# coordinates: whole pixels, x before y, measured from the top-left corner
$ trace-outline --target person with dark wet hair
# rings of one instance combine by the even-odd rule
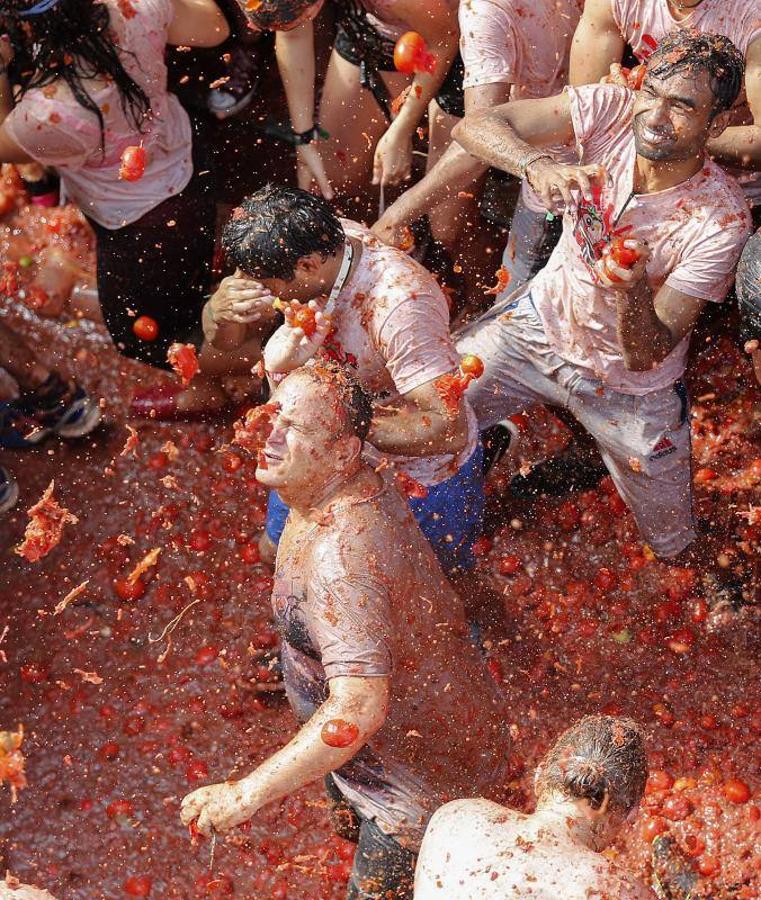
[[[751,355],[757,381],[761,384],[761,232],[756,232],[746,245],[740,260],[736,275],[735,286],[741,323],[740,330],[740,340],[745,351]]]
[[[465,152],[512,173],[524,172],[549,211],[563,212],[563,234],[547,265],[523,288],[496,305],[457,340],[458,352],[475,354],[485,361],[485,373],[467,392],[483,430],[539,402],[567,411],[594,440],[618,491],[632,511],[642,537],[660,558],[693,563],[702,546],[690,547],[697,535],[692,511],[689,400],[683,380],[691,334],[706,303],[723,303],[749,232],[749,211],[737,183],[705,155],[707,146],[731,121],[730,108],[742,82],[743,58],[725,36],[678,31],[665,38],[650,59],[642,88],[637,91],[616,85],[585,85],[549,99],[518,101],[464,119],[453,133]],[[557,161],[551,148],[569,142],[578,147],[578,166]]]
[[[710,156],[740,178],[748,201],[754,207],[761,203],[761,102],[761,10],[754,0],[605,0],[586,0],[583,14],[573,41],[570,64],[570,84],[579,86],[607,79],[620,84],[626,84],[626,75],[621,66],[627,46],[635,56],[626,64],[646,63],[666,36],[676,31],[685,34],[696,31],[706,35],[720,35],[732,41],[745,61],[744,78],[730,105],[736,107],[728,126],[720,135],[712,136],[707,146]]]
[[[214,237],[214,200],[193,157],[193,138],[189,118],[176,97],[168,91],[164,52],[167,43],[198,47],[218,45],[228,36],[229,26],[213,0],[88,0],[9,0],[0,15],[0,81],[0,162],[35,162],[57,169],[66,198],[76,203],[87,216],[97,235],[98,295],[103,318],[119,352],[157,367],[168,368],[167,350],[174,341],[186,342],[199,330],[201,309],[209,287]],[[161,412],[164,406],[208,409],[224,402],[218,390],[198,379],[188,392],[177,385],[160,397],[137,397],[136,413]],[[138,315],[154,320],[148,337],[140,337],[133,328]],[[129,166],[121,159],[127,150],[134,155],[143,155],[143,165]]]
[[[274,382],[311,359],[335,359],[348,365],[377,402],[365,453],[375,466],[390,466],[409,487],[410,501],[420,525],[433,544],[444,569],[459,578],[467,578],[475,567],[473,544],[480,535],[484,505],[480,447],[472,414],[465,402],[448,409],[440,389],[440,379],[455,371],[459,363],[450,332],[447,300],[433,276],[405,253],[381,243],[358,223],[339,218],[326,200],[295,187],[269,185],[244,200],[232,214],[223,231],[223,247],[236,272],[222,283],[203,311],[206,342],[232,355],[237,345],[251,367],[257,360],[248,355],[251,346],[278,314],[272,305],[275,297],[307,306],[315,314],[315,331],[308,336],[295,325],[291,310],[263,348],[265,370]],[[269,497],[266,527],[260,546],[264,558],[272,559],[289,511],[274,490]]]
[[[370,423],[370,399],[343,365],[318,362],[287,375],[270,398],[270,430],[258,457],[256,480],[280,492],[292,509],[280,545],[272,592],[274,619],[281,638],[282,668],[288,699],[301,726],[293,739],[243,778],[200,788],[182,799],[181,819],[187,825],[194,820],[201,833],[224,832],[253,817],[263,807],[318,779],[326,779],[331,805],[340,817],[340,836],[358,843],[346,896],[350,900],[411,900],[416,853],[428,819],[441,803],[454,796],[499,796],[509,757],[509,723],[505,701],[468,633],[462,602],[449,584],[393,481],[362,461],[362,443]]]
[[[646,887],[601,855],[629,817],[635,815],[645,787],[648,769],[642,732],[631,719],[588,715],[563,733],[538,765],[535,776],[536,810],[530,816],[486,800],[456,800],[445,805],[432,817],[424,837],[416,869],[415,900],[436,900],[455,897],[459,900],[499,900],[506,897],[530,897],[534,900],[586,900],[590,897],[607,897],[619,900],[637,900],[654,897]]]

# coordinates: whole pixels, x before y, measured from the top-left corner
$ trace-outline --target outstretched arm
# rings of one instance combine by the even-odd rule
[[[389,678],[345,676],[331,679],[329,697],[300,729],[292,740],[263,763],[251,774],[236,782],[226,782],[201,788],[186,796],[182,801],[181,820],[186,826],[195,820],[197,828],[208,836],[213,829],[222,833],[249,819],[262,807],[298,790],[305,785],[339,768],[351,759],[383,724],[386,718],[389,695]],[[323,727],[337,719],[354,739],[346,746],[331,746],[323,739]]]

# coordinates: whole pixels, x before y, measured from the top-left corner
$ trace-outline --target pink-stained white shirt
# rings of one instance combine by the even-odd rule
[[[459,7],[460,49],[465,68],[464,89],[492,83],[512,83],[511,99],[543,98],[560,93],[567,82],[570,44],[582,10],[580,0],[533,0],[526,2],[511,0],[462,0]]]
[[[589,376],[605,381],[611,389],[639,396],[675,383],[684,371],[689,340],[688,334],[657,367],[643,373],[626,370],[617,332],[616,291],[599,285],[592,268],[610,234],[632,235],[647,242],[652,252],[647,267],[647,280],[654,294],[665,284],[690,296],[714,302],[722,301],[733,280],[735,267],[751,229],[748,207],[736,182],[708,159],[699,172],[685,182],[662,192],[632,195],[636,153],[632,121],[634,93],[618,86],[590,85],[577,88],[567,88],[580,164],[600,163],[606,168],[611,184],[597,193],[594,204],[576,203],[565,212],[562,236],[548,263],[531,284],[531,296],[552,347],[563,358],[586,370]]]
[[[365,228],[351,221],[342,220],[346,235],[362,241],[362,253],[358,266],[337,297],[331,316],[333,329],[321,352],[354,368],[358,380],[383,402],[391,404],[403,395],[457,369],[459,358],[450,334],[448,303],[434,276],[406,254],[379,241]],[[382,454],[366,443],[366,457],[375,464],[383,457],[423,484],[436,484],[452,476],[472,456],[478,436],[475,418],[467,402],[468,432],[467,445],[461,453],[419,457]]]
[[[729,38],[744,57],[753,42],[761,37],[761,0],[705,0],[679,21],[674,17],[667,0],[611,0],[612,14],[621,34],[640,60],[646,60],[666,34],[678,28],[694,28],[701,32],[719,34]],[[741,183],[746,195],[753,204],[761,203],[761,177],[758,173],[726,167]],[[745,100],[743,91],[736,105],[732,124],[737,126],[753,124],[753,117]]]
[[[176,97],[167,91],[167,73],[164,57],[168,29],[174,13],[171,0],[135,0],[127,19],[116,0],[102,0],[108,6],[115,45],[121,49],[120,59],[126,71],[143,89],[149,98],[151,110],[140,132],[124,114],[118,88],[105,80],[87,82],[88,91],[101,110],[105,126],[105,155],[101,151],[101,136],[98,118],[77,102],[67,85],[61,81],[27,92],[5,121],[10,137],[35,160],[58,169],[67,199],[73,201],[89,216],[106,228],[115,229],[134,222],[169,197],[182,191],[192,176],[192,136],[189,118]],[[127,146],[141,144],[147,151],[147,164],[143,178],[132,182],[119,180],[120,156]]]
[[[463,85],[465,89],[496,83],[511,83],[510,99],[533,99],[551,96],[560,93],[567,82],[571,41],[581,14],[581,0],[533,0],[529,3],[521,3],[514,0],[463,0],[459,6],[460,50],[465,70]],[[525,179],[522,186],[523,202],[534,211],[542,214],[546,209]],[[553,156],[559,161],[571,162],[575,155],[572,147],[552,148]]]

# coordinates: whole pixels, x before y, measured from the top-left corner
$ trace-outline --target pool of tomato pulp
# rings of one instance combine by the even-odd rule
[[[102,329],[82,319],[41,320],[21,302],[3,300],[0,309],[16,329],[45,347],[46,360],[75,376],[104,403],[107,425],[84,442],[46,444],[32,453],[3,453],[1,461],[19,480],[22,501],[0,524],[3,582],[0,613],[1,730],[24,725],[28,784],[13,806],[6,786],[0,798],[0,853],[3,869],[62,898],[234,896],[264,898],[342,897],[354,846],[333,836],[319,784],[261,811],[250,824],[217,843],[211,870],[209,842],[192,845],[177,816],[181,797],[196,786],[246,773],[292,736],[296,724],[281,693],[261,690],[273,678],[267,661],[277,644],[269,609],[270,572],[259,562],[256,544],[264,519],[265,493],[254,480],[254,462],[231,447],[233,413],[212,424],[133,422],[138,440],[126,453],[125,405],[141,367],[118,357]],[[647,878],[650,842],[656,833],[671,832],[701,875],[697,896],[752,898],[761,895],[758,629],[748,625],[722,636],[708,633],[702,573],[658,563],[639,540],[631,517],[607,479],[595,490],[525,506],[511,500],[507,514],[479,547],[479,565],[504,592],[512,638],[493,648],[488,666],[510,697],[514,742],[506,798],[519,808],[531,808],[533,766],[555,736],[574,719],[592,711],[631,715],[646,728],[652,773],[641,809],[610,854]],[[696,491],[699,516],[709,524],[715,570],[748,566],[759,551],[759,393],[741,356],[717,330],[701,337],[692,367]],[[75,210],[24,210],[3,225],[3,253],[37,255],[45,245],[59,246],[91,266],[89,239]],[[45,560],[32,565],[12,553],[26,526],[26,512],[53,479],[58,500],[80,519]],[[545,415],[525,415],[525,457],[540,456],[558,433]],[[504,496],[510,468],[501,468],[490,478],[491,499]],[[154,563],[133,583],[126,576],[155,547]],[[56,616],[55,605],[86,580],[83,591]],[[163,632],[186,609],[174,631]]]

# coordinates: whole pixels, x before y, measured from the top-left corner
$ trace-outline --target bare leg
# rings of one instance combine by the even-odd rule
[[[475,196],[471,198],[463,197],[456,197],[441,203],[428,213],[433,237],[451,251],[458,247],[459,240],[466,223],[471,226],[475,223],[477,214],[476,196],[478,191],[477,185],[471,192]],[[460,119],[443,111],[436,101],[432,100],[429,106],[429,122],[430,126],[428,159],[426,171],[430,171],[437,163],[451,143],[451,132]]]
[[[15,379],[22,391],[29,391],[34,390],[46,382],[51,374],[50,370],[38,361],[32,350],[10,329],[5,324],[0,324],[0,358],[4,367]]]
[[[320,146],[327,174],[335,190],[345,199],[358,200],[366,217],[368,209],[373,209],[377,199],[376,189],[369,190],[376,144],[387,128],[388,124],[372,93],[360,85],[358,67],[346,61],[334,50],[331,56],[322,95],[319,116],[320,123],[331,137]],[[409,77],[394,73],[383,73],[383,78],[393,99],[409,84]]]

